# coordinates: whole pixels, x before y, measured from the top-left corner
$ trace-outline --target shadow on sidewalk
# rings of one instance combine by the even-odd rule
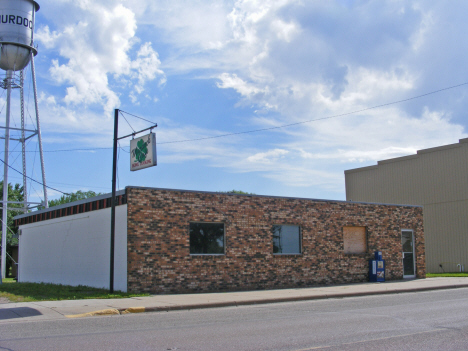
[[[11,308],[1,308],[0,311],[0,320],[29,317],[42,315],[42,313],[37,310],[33,308],[27,307],[15,307]]]

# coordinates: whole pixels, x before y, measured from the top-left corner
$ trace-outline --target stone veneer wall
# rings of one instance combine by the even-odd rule
[[[425,278],[425,256],[422,208],[418,207],[351,203],[347,202],[214,193],[147,188],[127,187],[128,218],[128,292],[175,293],[283,288],[368,281],[368,261],[376,250],[381,250],[386,261],[386,280],[402,279],[401,229],[413,229],[415,234],[417,278]],[[225,222],[225,256],[192,256],[189,252],[189,222]],[[274,255],[271,229],[274,224],[300,225],[302,233],[302,255]],[[343,226],[363,226],[367,228],[368,249],[366,254],[343,254]]]

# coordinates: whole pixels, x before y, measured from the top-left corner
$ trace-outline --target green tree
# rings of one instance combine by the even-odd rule
[[[7,221],[7,245],[6,252],[7,250],[6,265],[6,271],[8,276],[11,267],[13,263],[10,257],[12,254],[12,246],[19,244],[16,236],[18,228],[14,226],[13,218],[17,215],[25,212],[18,208],[24,208],[24,205],[20,203],[16,204],[12,204],[8,204]],[[13,187],[10,182],[8,185],[8,201],[16,201],[20,202],[24,201],[24,197],[23,186],[17,184]],[[0,201],[3,201],[3,181],[0,181]],[[0,211],[0,219],[4,218],[3,217],[3,207]]]
[[[230,191],[223,191],[222,193],[238,194],[255,195],[257,194],[253,193],[250,193],[239,190],[232,190]]]
[[[76,192],[72,193],[68,195],[62,195],[59,199],[51,200],[48,201],[49,207],[51,207],[64,204],[93,197],[103,194],[101,193],[97,193],[93,191],[83,191],[79,190]]]

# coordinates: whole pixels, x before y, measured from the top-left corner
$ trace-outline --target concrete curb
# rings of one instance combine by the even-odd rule
[[[162,307],[146,307],[144,312],[150,312],[173,311],[180,310],[201,309],[212,308],[245,306],[250,305],[276,303],[291,302],[300,301],[317,300],[335,298],[358,297],[362,296],[381,295],[414,292],[461,288],[468,288],[468,284],[464,285],[458,285],[439,287],[426,287],[411,289],[395,289],[383,291],[361,292],[337,294],[327,294],[312,296],[285,297],[281,298],[262,299],[242,301],[217,302],[204,304],[190,305],[164,306]]]
[[[300,296],[287,297],[269,298],[241,301],[231,301],[207,303],[165,306],[147,307],[133,307],[117,309],[108,309],[74,315],[67,315],[68,318],[76,318],[98,316],[104,315],[121,314],[170,311],[201,309],[227,307],[232,307],[262,304],[315,300],[335,298],[358,297],[364,296],[383,295],[403,293],[450,289],[464,288],[468,288],[468,284],[461,285],[453,285],[398,289],[392,289],[380,291],[366,291],[356,292]]]

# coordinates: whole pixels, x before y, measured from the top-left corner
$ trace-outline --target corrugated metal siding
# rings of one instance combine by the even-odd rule
[[[377,166],[360,169],[345,171],[346,193],[347,200],[399,204],[424,205],[424,226],[426,242],[426,263],[428,272],[454,271],[458,270],[457,264],[463,264],[468,272],[468,139],[463,139],[457,144],[419,151],[417,155],[378,162]]]
[[[465,264],[465,270],[468,270],[467,250],[468,246],[468,216],[467,212],[468,206],[468,200],[460,202],[452,202],[429,205],[424,206],[424,221],[426,245],[426,264],[428,272],[458,271],[457,264]],[[442,268],[438,265],[442,264]]]

